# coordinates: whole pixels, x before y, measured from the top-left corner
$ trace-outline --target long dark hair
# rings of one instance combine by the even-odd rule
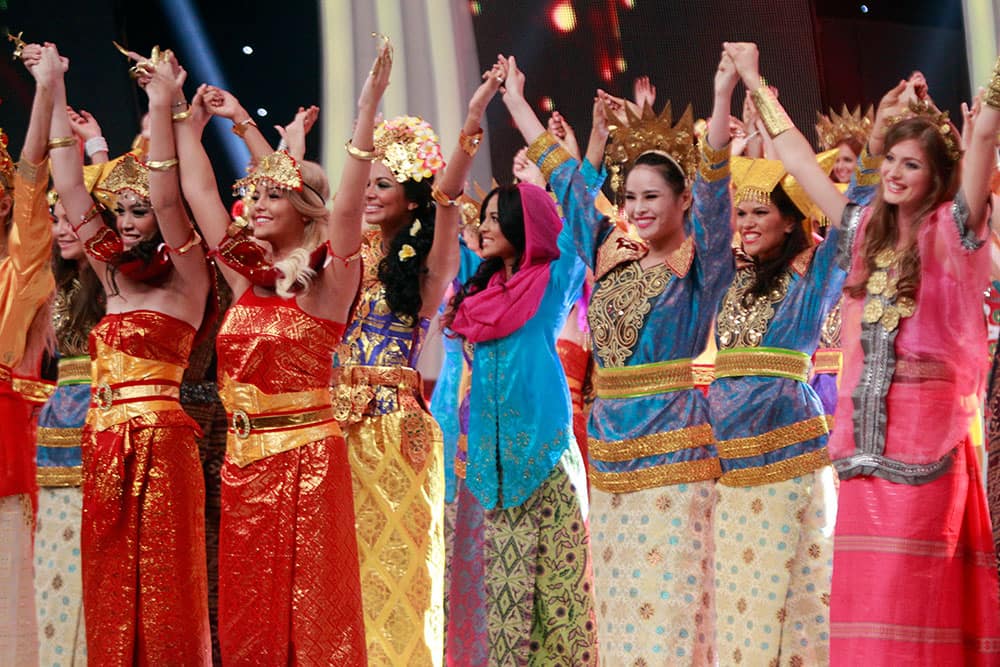
[[[480,224],[485,218],[487,207],[491,200],[496,196],[499,226],[501,231],[517,252],[518,257],[513,270],[517,271],[526,246],[524,217],[519,188],[515,186],[499,186],[489,192],[482,202],[479,215]],[[461,304],[466,297],[485,289],[494,274],[505,269],[502,257],[493,257],[484,260],[476,271],[453,297],[443,317],[444,327],[450,327]]]
[[[403,320],[415,325],[422,309],[421,284],[420,277],[427,272],[426,258],[433,244],[435,220],[435,208],[431,195],[431,182],[427,180],[415,181],[411,179],[402,183],[406,200],[417,205],[413,212],[413,219],[420,222],[419,230],[416,235],[411,235],[412,224],[399,230],[390,243],[387,253],[378,266],[378,279],[384,285],[386,301],[393,312]],[[414,249],[416,255],[402,260],[399,255],[401,248],[407,244]]]
[[[779,184],[771,193],[771,202],[777,208],[782,220],[793,222],[791,231],[786,234],[780,250],[773,258],[764,260],[754,259],[754,282],[744,296],[745,300],[753,300],[766,295],[776,287],[782,275],[797,255],[810,245],[802,223],[806,219]]]

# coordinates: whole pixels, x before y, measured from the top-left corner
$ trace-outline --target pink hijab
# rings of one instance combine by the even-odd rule
[[[545,190],[532,184],[521,183],[517,185],[520,195],[525,228],[525,249],[518,269],[508,280],[504,271],[495,272],[484,289],[466,297],[462,302],[450,328],[473,343],[506,337],[520,328],[536,313],[549,281],[551,262],[559,258],[560,252],[556,242],[563,225],[553,201]]]

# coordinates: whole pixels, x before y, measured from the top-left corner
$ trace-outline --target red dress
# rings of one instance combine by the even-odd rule
[[[316,318],[302,311],[293,300],[258,296],[249,288],[228,313],[217,337],[219,390],[231,423],[222,473],[222,513],[219,550],[219,635],[223,661],[228,665],[367,665],[350,472],[344,439],[332,414],[329,394],[333,349],[340,341],[345,325]]]
[[[93,363],[92,401],[83,437],[83,513],[81,542],[88,659],[93,665],[208,665],[211,660],[204,531],[204,484],[196,440],[201,431],[178,403],[180,381],[196,331],[189,324],[158,312],[141,310],[105,316],[90,334],[90,352]]]

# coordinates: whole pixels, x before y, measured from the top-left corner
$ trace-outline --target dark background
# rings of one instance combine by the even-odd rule
[[[616,95],[630,95],[632,79],[647,73],[658,90],[657,109],[670,98],[677,116],[689,101],[700,118],[709,114],[713,76],[723,40],[753,40],[761,46],[763,74],[779,89],[783,103],[807,137],[814,138],[815,111],[834,105],[876,104],[882,93],[916,68],[925,72],[936,102],[959,119],[959,104],[970,95],[960,0],[894,2],[875,0],[866,3],[823,0],[712,2],[701,0],[531,0],[469,1],[481,64],[491,63],[498,52],[516,55],[528,78],[527,95],[544,119],[552,107],[559,109],[576,129],[581,145],[588,139],[593,92],[599,86]],[[317,3],[305,0],[266,3],[225,0],[206,2],[96,0],[85,4],[60,0],[0,0],[0,29],[24,30],[26,40],[53,40],[72,61],[68,81],[70,104],[90,110],[101,123],[114,155],[129,148],[146,100],[127,75],[128,65],[110,44],[112,39],[144,54],[155,44],[175,50],[190,73],[187,88],[189,96],[200,81],[195,63],[206,53],[197,43],[198,29],[176,18],[177,6],[191,5],[224,81],[250,111],[275,144],[279,137],[269,126],[289,121],[298,105],[319,102],[322,73]],[[22,65],[0,57],[0,125],[8,131],[13,149],[21,147],[33,86]],[[511,156],[523,144],[499,102],[488,110],[493,167],[499,181],[509,180]],[[245,153],[224,150],[229,124],[219,120],[205,138],[221,183],[239,177]],[[556,26],[556,12],[575,17],[575,25],[565,33]],[[315,158],[323,126],[320,122],[309,139],[310,155]],[[739,112],[741,87],[734,98],[734,112]],[[268,110],[266,118],[255,115],[258,107]],[[244,55],[243,45],[253,46],[253,55]]]

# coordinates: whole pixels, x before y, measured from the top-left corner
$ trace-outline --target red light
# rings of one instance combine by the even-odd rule
[[[545,95],[540,101],[539,105],[543,111],[547,112],[551,112],[554,108],[554,103],[551,97]]]
[[[554,28],[560,32],[565,33],[569,33],[575,29],[577,22],[576,15],[571,3],[567,0],[562,0],[553,4],[550,13],[550,20]]]

